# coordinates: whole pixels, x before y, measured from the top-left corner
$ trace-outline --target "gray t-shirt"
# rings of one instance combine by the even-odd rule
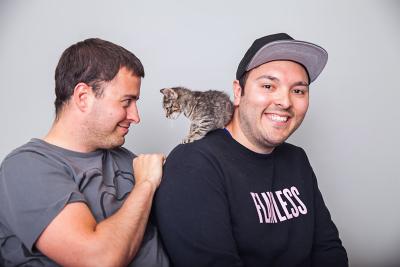
[[[87,204],[98,223],[117,211],[121,206],[134,185],[135,181],[133,176],[132,161],[135,155],[122,147],[110,150],[99,150],[89,153],[81,153],[68,150],[52,145],[38,139],[32,139],[31,141],[10,153],[3,161],[0,168],[0,266],[59,266],[35,249],[35,242],[46,227],[68,203],[77,202],[83,202]],[[169,262],[161,244],[155,228],[149,221],[141,247],[133,262],[128,266],[169,266]]]

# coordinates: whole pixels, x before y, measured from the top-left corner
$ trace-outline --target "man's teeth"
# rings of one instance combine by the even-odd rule
[[[276,115],[277,114],[273,114],[272,113],[271,118],[273,121],[282,122],[286,122],[288,118],[289,117],[284,117]]]

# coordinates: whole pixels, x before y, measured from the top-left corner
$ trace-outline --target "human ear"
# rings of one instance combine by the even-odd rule
[[[235,106],[239,106],[242,94],[242,87],[240,85],[239,80],[234,80],[233,83],[233,90],[234,100],[233,102]]]
[[[92,93],[93,95],[92,89],[90,86],[85,83],[81,82],[76,85],[74,89],[73,97],[73,101],[75,105],[80,111],[85,112],[88,108],[90,104]]]

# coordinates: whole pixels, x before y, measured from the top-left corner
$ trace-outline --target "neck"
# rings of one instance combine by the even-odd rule
[[[77,121],[76,118],[73,120],[67,116],[62,116],[54,121],[52,126],[47,135],[43,139],[44,141],[62,148],[77,152],[85,153],[93,151],[97,149],[85,143],[86,139],[84,135],[85,131],[86,130],[79,126],[83,125]]]
[[[239,111],[235,110],[233,118],[226,127],[226,128],[230,133],[233,138],[234,139],[239,143],[250,150],[257,153],[263,154],[267,154],[271,153],[274,149],[274,147],[267,147],[261,146],[252,141],[248,138],[247,137],[240,126],[239,115],[238,117],[238,112]]]

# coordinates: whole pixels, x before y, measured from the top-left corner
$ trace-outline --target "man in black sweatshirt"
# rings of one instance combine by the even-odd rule
[[[156,197],[155,211],[162,237],[174,266],[279,266],[283,267],[302,266],[340,267],[348,265],[347,255],[317,185],[317,180],[303,149],[284,142],[299,127],[306,114],[309,102],[309,85],[319,76],[327,61],[327,52],[319,46],[308,42],[295,40],[285,33],[264,36],[256,40],[246,53],[239,65],[233,85],[235,111],[232,119],[226,128],[211,132],[202,140],[176,147],[167,159],[163,180]]]

